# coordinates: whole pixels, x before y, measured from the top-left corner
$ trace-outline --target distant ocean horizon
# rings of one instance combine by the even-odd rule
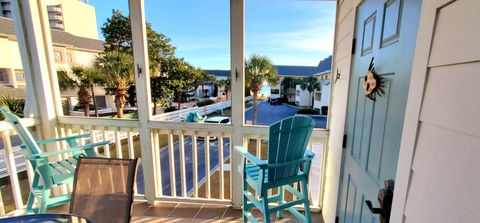
[[[269,85],[263,85],[259,94],[261,95],[263,94],[265,96],[269,96],[271,91],[271,89]]]

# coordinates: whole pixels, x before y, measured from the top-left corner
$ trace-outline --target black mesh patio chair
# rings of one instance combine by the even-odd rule
[[[130,222],[134,190],[133,188],[137,170],[137,159],[90,158],[83,157],[79,159],[77,168],[75,174],[74,184],[70,206],[70,213],[83,217],[95,223],[114,223]]]

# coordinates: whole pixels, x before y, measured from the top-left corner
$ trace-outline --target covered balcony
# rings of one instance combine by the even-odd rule
[[[245,125],[244,17],[244,0],[230,0],[230,38],[232,93],[231,99],[232,105],[231,124],[209,124],[157,121],[152,115],[149,68],[143,0],[129,0],[133,42],[138,120],[134,120],[67,116],[63,115],[55,68],[47,10],[41,1],[16,0],[14,22],[25,72],[27,87],[26,111],[30,111],[22,121],[36,136],[38,140],[90,133],[92,137],[78,141],[79,145],[105,140],[112,141],[111,145],[96,149],[98,153],[105,157],[128,158],[140,158],[140,165],[135,185],[134,222],[189,222],[193,220],[204,220],[241,221],[242,187],[241,166],[242,156],[233,150],[233,146],[244,146],[258,157],[265,159],[267,154],[268,134],[268,126]],[[0,133],[2,141],[4,162],[0,169],[0,174],[10,177],[7,186],[1,190],[1,195],[11,194],[12,201],[0,199],[0,216],[22,215],[33,174],[30,166],[22,157],[15,132],[7,122],[0,122]],[[316,154],[310,175],[309,193],[314,222],[322,222],[321,212],[324,193],[324,168],[328,150],[327,145],[329,130],[315,128],[307,148]],[[66,148],[66,144],[59,143],[54,146],[43,148],[46,152]],[[71,192],[71,187],[65,187],[56,192],[59,195]],[[60,207],[49,210],[51,213],[67,211],[68,207]],[[281,222],[290,222],[293,218],[287,215]],[[65,158],[59,155],[57,159]]]

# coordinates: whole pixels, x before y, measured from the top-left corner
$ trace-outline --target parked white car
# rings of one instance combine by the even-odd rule
[[[231,124],[230,117],[220,116],[212,116],[214,117],[210,117],[205,120],[204,123],[208,123],[223,124]],[[212,140],[217,140],[217,137],[215,136],[209,136],[209,140],[214,141]],[[198,140],[204,140],[204,137],[198,136],[200,137],[197,137]]]

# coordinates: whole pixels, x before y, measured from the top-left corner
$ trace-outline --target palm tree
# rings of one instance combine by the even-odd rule
[[[320,90],[320,85],[318,81],[315,77],[311,76],[309,77],[305,77],[301,83],[300,86],[302,90],[307,90],[310,94],[310,95],[312,102],[312,110],[313,108],[313,97],[312,93],[316,90]]]
[[[131,55],[118,51],[110,51],[101,54],[96,58],[95,62],[95,66],[101,74],[103,78],[106,89],[109,93],[115,95],[115,103],[117,111],[117,118],[124,118],[123,112],[126,102],[126,97],[128,93],[128,89],[134,80],[133,59]]]
[[[257,95],[261,88],[264,82],[268,82],[269,84],[273,85],[277,82],[276,74],[277,72],[270,60],[266,57],[257,55],[258,54],[252,54],[248,60],[247,58],[245,70],[246,74],[246,79],[248,83],[249,87],[253,94],[253,101],[254,117],[253,124],[257,124],[257,116],[258,104],[257,106],[258,95]]]
[[[73,77],[69,76],[66,71],[57,71],[59,86],[62,90],[71,89],[78,89],[77,95],[79,104],[83,107],[84,115],[88,117],[89,115],[89,107],[90,103],[95,96],[94,89],[95,85],[103,83],[101,79],[94,68],[90,67],[85,67],[76,65],[71,67]],[[95,116],[98,116],[98,112],[95,100],[93,100],[95,112]]]
[[[226,95],[226,99],[227,101],[229,100],[228,95],[228,94],[231,89],[231,78],[230,75],[227,79],[221,80],[218,82],[218,86],[224,88],[224,91]]]

